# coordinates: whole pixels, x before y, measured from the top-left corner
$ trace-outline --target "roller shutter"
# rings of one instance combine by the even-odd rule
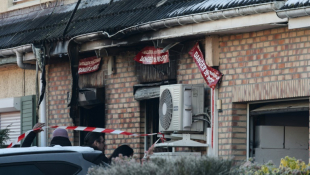
[[[10,140],[9,140],[5,143],[8,144],[12,142],[14,140],[20,135],[21,131],[21,121],[20,112],[12,112],[8,113],[1,113],[0,116],[0,129],[5,129],[7,126],[10,130],[9,134]]]

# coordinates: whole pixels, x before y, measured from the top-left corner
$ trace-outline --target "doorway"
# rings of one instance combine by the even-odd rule
[[[96,127],[103,128],[105,127],[105,105],[104,103],[93,106],[86,106],[80,107],[80,126]],[[87,133],[88,132],[80,132],[80,144],[81,146],[84,145],[84,139]]]
[[[159,98],[153,98],[155,99],[144,100],[145,106],[145,113],[146,133],[158,133],[159,131]],[[146,147],[147,149],[152,146],[153,143],[158,139],[157,136],[158,135],[156,135],[152,136],[146,137]]]

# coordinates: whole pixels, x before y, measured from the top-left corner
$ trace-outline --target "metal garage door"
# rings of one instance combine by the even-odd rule
[[[7,141],[7,143],[9,143],[11,142],[19,136],[21,132],[20,117],[20,112],[13,112],[9,113],[1,113],[0,116],[0,129],[4,129],[8,126],[10,125],[9,130],[10,128],[9,138],[10,136],[10,141]]]

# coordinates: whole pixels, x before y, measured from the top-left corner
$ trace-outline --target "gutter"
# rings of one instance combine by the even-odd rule
[[[16,55],[16,59],[18,67],[22,68],[23,69],[27,69],[34,70],[36,69],[36,65],[32,64],[25,63],[23,62],[24,58],[24,53],[31,52],[32,52],[32,45],[30,44],[26,44],[28,45],[24,45],[12,48],[6,49],[4,49],[0,50],[0,56],[7,57],[12,55]]]
[[[105,32],[101,31],[97,31],[99,32],[95,32],[86,34],[79,35],[74,37],[69,40],[67,47],[67,51],[69,51],[69,46],[71,42],[73,42],[81,45],[82,44],[88,42],[90,42],[95,41],[102,38],[106,38],[106,37],[103,33]],[[100,41],[101,45],[100,48],[95,48],[92,50],[108,48],[113,47],[117,47],[121,45],[127,45],[132,43],[125,40],[121,40],[105,39],[104,41]]]
[[[69,50],[69,46],[72,41],[73,41],[78,44],[82,44],[83,43],[97,40],[99,38],[104,37],[103,32],[104,31],[99,31],[95,32],[84,34],[79,35],[74,37],[69,40],[67,47],[67,51]]]
[[[300,7],[302,8],[289,9],[277,11],[277,15],[278,17],[283,19],[284,18],[294,18],[306,16],[310,16],[310,7]]]
[[[129,27],[121,30],[113,34],[109,34],[108,32],[100,31],[79,35],[74,37],[70,39],[68,47],[72,41],[78,44],[81,44],[86,42],[93,41],[106,37],[111,38],[119,34],[124,34],[137,31],[139,32],[150,31],[156,30],[164,28],[169,28],[177,26],[181,26],[189,24],[198,23],[223,19],[231,18],[241,16],[257,14],[262,13],[275,12],[283,6],[285,2],[281,1],[282,2],[276,1],[276,2],[245,6],[241,7],[228,9],[221,11],[217,11],[207,12],[190,15],[183,16],[164,19],[150,22]],[[107,40],[107,41],[102,48],[105,48],[129,44],[129,42],[124,40]]]
[[[198,23],[217,20],[231,18],[241,16],[251,15],[260,13],[275,12],[283,6],[286,3],[282,1],[281,2],[277,1],[276,2],[253,5],[252,5],[218,11],[207,12],[189,15],[183,16],[164,19],[150,22],[129,27],[119,31],[111,35],[107,32],[103,32],[103,34],[110,38],[122,33],[124,34],[135,31],[139,31],[139,32],[143,31],[156,30],[164,28],[169,28],[177,26],[181,26],[189,24]]]
[[[26,44],[28,45],[24,45],[11,48],[5,49],[1,49],[0,52],[0,56],[4,57],[13,56],[11,55],[16,55],[16,51],[24,53],[31,52],[32,52],[32,44]]]

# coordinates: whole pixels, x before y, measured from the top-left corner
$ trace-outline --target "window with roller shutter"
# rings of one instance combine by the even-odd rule
[[[0,129],[4,129],[8,127],[9,130],[10,128],[9,136],[10,138],[11,139],[6,141],[6,145],[10,143],[16,139],[20,135],[21,131],[21,117],[20,112],[11,112],[7,113],[1,113],[0,116]]]

